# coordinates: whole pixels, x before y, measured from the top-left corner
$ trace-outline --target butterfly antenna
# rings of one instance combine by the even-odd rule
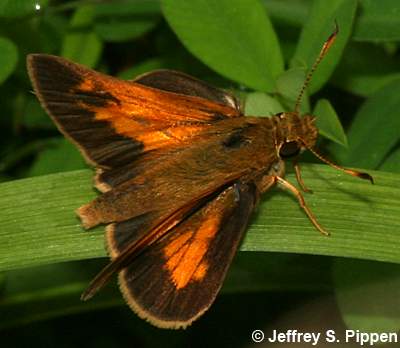
[[[305,147],[319,159],[323,162],[336,169],[344,172],[350,175],[363,179],[368,180],[373,184],[374,184],[374,182],[373,177],[366,173],[346,168],[345,168],[336,164],[325,158],[314,149],[304,144]]]
[[[335,20],[335,28],[331,35],[328,38],[323,45],[321,50],[318,56],[307,75],[305,80],[302,86],[299,94],[297,98],[294,110],[294,112],[298,113],[299,111],[302,99],[307,88],[316,69],[329,50],[336,38],[339,31],[339,28],[337,23]]]

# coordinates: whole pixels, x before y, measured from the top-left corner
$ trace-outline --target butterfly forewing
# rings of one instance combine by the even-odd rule
[[[189,79],[190,93],[178,94],[167,90],[167,86],[171,81],[171,76],[179,75],[180,80],[185,80],[185,75],[162,73],[163,77],[150,75],[142,77],[142,83],[138,82],[124,81],[96,72],[85,67],[62,58],[48,55],[29,55],[28,60],[28,69],[38,98],[61,131],[79,147],[89,162],[99,168],[98,188],[104,191],[126,180],[139,171],[131,170],[139,159],[141,168],[159,156],[163,158],[174,151],[171,148],[190,144],[193,138],[214,122],[226,118],[241,116],[240,112],[227,102],[223,103],[225,93],[220,91],[215,98],[222,103],[204,98],[212,93],[212,88]],[[168,81],[164,86],[166,90],[152,88],[158,85],[162,86],[163,79]],[[113,171],[113,175],[107,175],[106,171]],[[183,87],[179,92],[186,92]],[[225,100],[230,100],[228,94]]]

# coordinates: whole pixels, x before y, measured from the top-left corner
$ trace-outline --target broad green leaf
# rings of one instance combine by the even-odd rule
[[[80,152],[76,148],[76,147],[64,138],[58,138],[44,150],[40,152],[29,172],[29,176],[35,176],[74,170],[86,168],[85,162]]]
[[[65,37],[62,46],[61,55],[76,62],[83,64],[89,67],[95,67],[100,57],[103,45],[101,40],[91,27],[94,19],[94,7],[89,5],[85,5],[76,10],[71,20],[70,31]]]
[[[400,173],[400,148],[398,148],[390,154],[379,167],[380,170],[398,173]]]
[[[101,294],[90,301],[84,302],[80,301],[80,296],[94,275],[103,266],[104,262],[85,260],[87,261],[56,264],[10,271],[5,273],[6,277],[0,305],[0,329],[15,327],[34,322],[62,316],[69,314],[86,312],[125,304],[116,284],[108,286],[101,290]],[[236,256],[225,281],[221,293],[237,293],[267,291],[300,291],[304,292],[321,291],[327,291],[331,289],[330,270],[330,258],[322,257],[291,254],[267,253],[241,252]],[[132,320],[141,320],[133,315],[131,315]]]
[[[312,114],[316,116],[316,124],[321,135],[345,147],[348,147],[347,138],[340,121],[333,107],[329,101],[325,99],[320,99],[317,103]]]
[[[23,17],[36,12],[38,13],[44,9],[48,5],[48,0],[0,0],[0,17],[9,18],[14,18]]]
[[[112,3],[101,3],[95,6],[95,14],[96,20],[94,24],[95,31],[100,37],[106,41],[115,42],[120,42],[134,39],[141,36],[155,27],[160,16],[160,6],[158,1],[143,1],[130,0],[126,1],[115,1]]]
[[[313,165],[303,164],[303,178],[306,184],[314,190],[314,194],[306,196],[306,201],[323,226],[333,234],[330,238],[321,236],[307,218],[292,195],[281,191],[266,194],[243,243],[242,250],[255,251],[272,251],[341,256],[400,263],[400,241],[397,233],[400,227],[400,176],[392,173],[371,172],[377,184],[372,185],[367,182],[342,173],[323,165]],[[43,264],[105,256],[103,240],[103,226],[89,231],[83,231],[74,212],[77,208],[91,200],[95,195],[92,185],[92,171],[85,170],[44,176],[0,184],[0,271]],[[287,180],[294,182],[294,176],[290,174]]]
[[[284,109],[276,99],[272,97],[267,94],[260,92],[254,92],[248,94],[246,98],[245,110],[245,114],[251,116],[260,116],[264,117],[267,116],[271,116],[284,111]]]
[[[189,1],[183,0],[162,0],[162,6],[163,12],[168,22],[179,38],[191,53],[217,72],[226,77],[260,91],[273,91],[276,77],[283,71],[283,61],[276,35],[264,8],[258,0],[222,0],[218,1],[198,0]]]
[[[352,43],[347,47],[346,52],[332,77],[331,82],[335,85],[353,94],[364,96],[369,96],[377,91],[385,85],[397,79],[400,79],[400,65],[398,59],[395,55],[391,55],[386,52],[382,46],[365,43]]]
[[[13,72],[16,67],[18,58],[18,52],[17,48],[14,43],[10,40],[4,37],[0,37],[0,84],[4,82]]]
[[[396,41],[400,40],[400,2],[397,0],[381,0],[377,1],[371,0],[360,0],[360,5],[359,16],[357,19],[354,30],[353,39],[361,41]]]
[[[318,56],[324,43],[332,33],[335,27],[335,20],[339,28],[339,32],[335,41],[313,75],[309,88],[310,95],[319,90],[329,79],[339,61],[350,35],[357,5],[357,0],[333,0],[328,2],[325,0],[315,0],[312,5],[308,19],[301,34],[300,40],[298,44],[296,52],[292,60],[291,65],[293,67],[297,66],[311,68]]]
[[[396,332],[400,330],[400,265],[396,264],[382,263],[358,260],[337,259],[334,265],[333,270],[337,301],[344,320],[346,324],[349,328],[363,332]]]
[[[333,152],[340,163],[357,167],[372,168],[377,168],[395,145],[397,144],[400,138],[400,119],[399,115],[400,105],[400,79],[387,85],[373,95],[364,103],[355,116],[347,134],[349,146],[347,152],[341,148],[333,147]]]

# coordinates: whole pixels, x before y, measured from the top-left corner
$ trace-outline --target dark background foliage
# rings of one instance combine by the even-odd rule
[[[398,244],[399,220],[395,218],[400,206],[397,187],[383,187],[374,193],[388,204],[382,214],[374,216],[374,223],[388,235],[368,235],[370,239],[342,239],[327,252],[316,242],[303,249],[303,239],[311,240],[312,226],[299,240],[287,238],[295,247],[285,249],[285,237],[278,241],[282,246],[268,249],[268,240],[258,236],[259,248],[248,241],[237,257],[221,294],[209,312],[187,331],[172,332],[156,329],[139,319],[125,306],[114,285],[107,288],[95,300],[81,304],[78,295],[105,260],[81,260],[103,255],[101,232],[84,242],[79,254],[67,248],[62,257],[40,251],[44,244],[56,251],[63,239],[52,234],[63,229],[63,221],[50,218],[45,226],[33,213],[26,221],[46,232],[31,250],[28,243],[17,246],[8,239],[13,233],[5,227],[24,200],[31,199],[44,210],[48,203],[27,194],[31,187],[50,190],[59,182],[83,185],[82,202],[89,200],[90,173],[42,177],[38,176],[87,168],[78,151],[62,137],[36,100],[26,73],[25,60],[27,54],[35,52],[56,54],[123,79],[131,79],[144,72],[160,68],[176,69],[236,92],[246,104],[246,114],[265,116],[292,108],[307,69],[312,65],[323,43],[338,23],[339,33],[337,41],[316,72],[301,109],[318,115],[321,136],[320,149],[342,164],[365,169],[400,173],[400,56],[398,43],[400,39],[400,3],[396,0],[369,1],[365,0],[263,0],[161,0],[87,1],[28,0],[0,0],[0,181],[0,204],[2,208],[0,264],[4,273],[0,275],[0,317],[1,345],[15,347],[33,345],[47,347],[178,346],[218,346],[243,347],[251,345],[251,330],[295,329],[318,332],[334,328],[340,336],[347,327],[368,331],[398,331],[400,327],[400,277]],[[80,204],[61,196],[52,203],[69,214]],[[380,245],[386,253],[366,256],[369,244]],[[382,173],[382,178],[391,184],[400,182],[399,175]],[[313,255],[256,252],[251,250],[297,251]],[[323,256],[321,254],[387,261],[391,263]],[[362,193],[366,187],[351,183],[346,189]],[[13,184],[12,180],[34,177],[29,181]],[[82,243],[71,234],[71,243]],[[354,208],[354,212],[361,220],[363,215]],[[75,223],[77,235],[83,233]],[[89,256],[86,250],[98,250]],[[308,155],[305,161],[316,161]]]

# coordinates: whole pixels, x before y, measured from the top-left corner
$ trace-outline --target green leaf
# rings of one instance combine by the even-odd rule
[[[307,0],[285,1],[279,0],[263,0],[264,4],[270,16],[274,21],[274,23],[279,23],[279,25],[288,26],[294,26],[299,27],[303,25],[306,21],[308,16],[311,2]]]
[[[64,138],[57,138],[44,150],[39,153],[38,157],[29,172],[29,176],[35,176],[66,171],[81,169],[85,168],[86,166],[81,154],[76,148],[76,147]]]
[[[379,167],[380,170],[398,173],[400,173],[400,148],[398,148],[390,154]]]
[[[3,210],[1,214],[0,240],[2,244],[0,248],[0,270],[12,269],[22,267],[65,261],[78,260],[83,258],[104,256],[103,235],[95,230],[89,232],[83,231],[74,212],[77,208],[95,196],[92,186],[91,171],[85,170],[69,173],[55,174],[0,184],[0,192],[2,196],[0,205]],[[14,233],[14,237],[8,240],[5,239],[10,233]],[[96,230],[101,231],[102,227]],[[18,221],[13,220],[18,217]]]
[[[0,17],[9,18],[16,18],[26,16],[42,10],[47,6],[49,0],[0,0]]]
[[[342,83],[334,83],[337,85],[344,88],[346,90],[351,93],[362,96],[367,97],[394,81],[400,79],[400,73],[386,74],[379,74],[370,73],[363,75],[349,75],[342,81],[347,84],[344,87]]]
[[[399,17],[397,16],[399,5],[398,0],[385,0],[380,2],[367,0],[359,0],[359,9],[357,12],[357,18],[352,38],[353,40],[362,41],[394,41],[398,40],[400,34],[399,29]],[[286,25],[298,27],[302,26],[306,21],[312,1],[308,0],[283,1],[281,0],[264,0],[265,7],[273,20],[280,25]]]
[[[157,25],[160,15],[160,4],[156,1],[131,1],[112,2],[112,4],[106,3],[101,3],[95,6],[95,12],[96,19],[94,26],[95,31],[100,37],[106,41],[115,42],[120,42],[134,39],[141,36],[152,29]]]
[[[368,168],[377,168],[395,145],[398,143],[400,135],[399,131],[400,127],[400,119],[399,115],[400,105],[400,79],[387,85],[373,95],[364,103],[355,116],[347,134],[348,138],[349,148],[346,152],[341,148],[333,147],[332,151],[340,162],[346,165]]]
[[[348,147],[347,138],[340,121],[333,107],[329,101],[325,99],[319,99],[314,109],[313,113],[316,117],[316,124],[321,135],[345,147]]]
[[[38,20],[36,26],[34,23],[34,30],[38,30],[35,35],[39,36],[36,42],[32,42],[32,47],[40,45],[40,52],[55,52],[59,53],[62,44],[65,36],[66,36],[70,27],[70,16],[65,16],[60,13],[56,14],[48,15],[40,17],[40,21]],[[28,47],[29,53],[33,52],[29,48]]]
[[[284,111],[284,109],[276,99],[264,93],[260,92],[254,92],[248,94],[246,98],[245,110],[245,114],[251,116],[271,116]]]
[[[385,85],[395,80],[400,78],[400,67],[398,59],[395,55],[389,55],[382,46],[378,46],[373,44],[361,43],[353,43],[347,47],[346,52],[332,77],[331,82],[335,85],[351,93],[362,96],[369,96],[377,91]]]
[[[3,272],[4,273],[0,273],[0,291],[3,295],[4,292],[5,282],[5,273]]]
[[[21,113],[21,119],[17,121],[25,127],[31,129],[55,129],[54,124],[49,117],[44,111],[37,99],[35,95],[24,95],[25,98],[22,112]]]
[[[292,111],[294,110],[296,102],[306,77],[306,73],[304,68],[291,68],[284,72],[278,77],[276,85],[276,91],[278,95],[282,101],[287,110]],[[300,109],[301,113],[308,113],[310,109],[309,100],[307,96],[307,92],[306,90],[301,100]]]
[[[159,0],[115,0],[112,2],[101,2],[96,5],[95,10],[96,14],[96,18],[100,19],[105,17],[118,16],[125,17],[134,15],[139,16],[153,16],[160,15],[161,13],[160,3]]]
[[[80,7],[76,10],[71,20],[70,27],[70,32],[65,37],[62,46],[61,55],[76,62],[83,64],[89,67],[95,67],[101,55],[103,45],[102,42],[96,33],[92,30],[91,26],[94,18],[94,7],[89,5]]]
[[[5,151],[5,155],[2,156],[0,164],[0,172],[9,170],[11,168],[24,160],[28,159],[36,154],[40,151],[47,147],[52,140],[46,139],[40,139],[38,140],[32,141],[24,143],[22,146],[15,148],[12,145],[10,146],[11,150]]]
[[[105,41],[112,42],[121,42],[129,40],[132,40],[141,36],[155,27],[157,23],[155,20],[147,20],[147,19],[123,22],[122,22],[117,18],[104,22],[96,23],[94,27],[95,32]]]
[[[333,31],[335,26],[335,20],[339,27],[339,32],[335,42],[329,50],[326,56],[319,65],[312,78],[309,89],[309,93],[312,94],[319,90],[329,79],[339,61],[345,46],[350,36],[353,21],[357,4],[357,0],[335,0],[327,2],[326,0],[315,0],[311,9],[308,20],[305,25],[303,30],[294,56],[291,63],[292,67],[298,66],[311,68],[318,56],[324,43]]]
[[[292,195],[281,191],[266,194],[241,248],[248,251],[272,251],[341,256],[400,263],[400,242],[397,231],[400,227],[400,176],[392,173],[371,172],[375,180],[375,186],[342,173],[323,165],[313,165],[303,164],[303,178],[306,184],[314,190],[314,194],[306,197],[307,202],[323,226],[333,234],[330,238],[321,236],[307,218]],[[43,264],[105,256],[103,237],[104,228],[100,227],[85,232],[73,211],[96,196],[92,187],[92,171],[80,171],[50,175],[0,184],[0,271]],[[291,173],[287,179],[294,183],[294,177]]]
[[[18,52],[17,48],[14,43],[10,40],[4,37],[0,37],[0,84],[2,83],[12,74],[16,67],[18,58]]]
[[[336,298],[343,318],[346,324],[349,328],[363,332],[396,332],[400,330],[400,265],[356,260],[337,259],[334,265],[333,271],[336,288]]]
[[[381,6],[381,2],[377,2],[366,0],[358,0],[360,9],[357,12],[357,17],[355,23],[355,33],[352,34],[352,40],[363,40],[374,41],[378,38],[382,32],[381,27],[385,28],[384,32],[391,30],[393,31],[389,35],[393,36],[393,33],[398,34],[398,26],[394,29],[395,25],[387,26],[384,22],[385,17],[389,19],[394,25],[399,19],[395,11],[398,6],[397,0],[385,0],[383,6]],[[296,0],[292,1],[272,0],[264,0],[264,3],[274,23],[279,23],[279,25],[287,26],[300,27],[307,22],[309,14],[313,1],[309,0]],[[372,26],[367,22],[372,19],[373,19],[375,7],[379,7],[380,17],[379,24]],[[366,33],[364,38],[359,38],[359,34]]]
[[[265,9],[258,0],[222,0],[218,1],[198,0],[189,1],[183,0],[162,0],[162,6],[163,12],[168,22],[179,38],[189,51],[214,70],[226,77],[260,91],[273,91],[276,77],[283,71],[283,62],[277,38],[269,19],[265,13]]]
[[[353,39],[361,41],[396,41],[400,40],[400,4],[398,0],[382,0],[378,1],[364,0],[360,0],[360,9],[359,14],[354,30]]]

